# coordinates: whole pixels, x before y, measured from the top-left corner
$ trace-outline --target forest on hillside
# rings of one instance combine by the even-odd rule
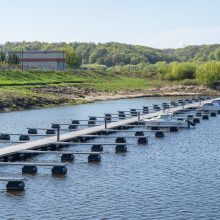
[[[136,65],[141,63],[150,64],[154,64],[158,62],[163,62],[170,63],[175,61],[180,62],[199,62],[216,61],[220,60],[220,44],[193,46],[188,46],[184,48],[174,49],[157,49],[144,46],[134,45],[125,44],[112,42],[106,43],[76,43],[78,42],[71,43],[67,43],[63,42],[59,43],[33,42],[27,42],[7,42],[0,47],[5,51],[18,50],[55,50],[69,47],[73,48],[75,52],[82,60],[82,64],[97,64],[104,65],[108,67],[116,66],[131,65]]]
[[[56,43],[34,42],[8,42],[1,46],[1,52],[24,50],[65,50],[67,54],[68,67],[70,68],[79,69],[79,66],[83,70],[85,66],[91,70],[94,69],[103,73],[107,72],[111,74],[119,74],[156,80],[165,80],[174,81],[189,80],[188,83],[199,83],[207,85],[213,85],[215,82],[220,80],[220,45],[212,45],[190,46],[184,48],[174,49],[156,49],[144,46],[132,45],[111,42],[111,43],[98,44],[92,43]],[[13,57],[6,62],[13,61],[11,63],[15,64]]]

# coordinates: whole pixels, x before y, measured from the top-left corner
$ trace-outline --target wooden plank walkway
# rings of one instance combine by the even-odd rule
[[[32,150],[37,148],[46,146],[54,143],[57,142],[57,138],[58,137],[54,136],[52,137],[44,138],[39,140],[31,141],[26,143],[22,143],[2,148],[0,148],[0,157],[6,156],[12,154],[25,150]],[[60,141],[69,141],[72,139],[85,135],[93,134],[105,130],[105,125],[100,125],[98,126],[90,127],[83,129],[75,131],[70,132],[62,135],[60,135]],[[132,117],[132,118],[120,120],[120,121],[108,123],[107,128],[111,129],[133,123],[138,122],[138,117]],[[157,111],[159,112],[149,113],[144,115],[140,115],[140,120],[147,119],[149,119],[157,116],[164,111]],[[196,102],[196,103],[184,105],[184,108],[198,107],[200,106],[200,102]],[[182,105],[174,108],[169,109],[165,110],[172,113],[177,111],[183,109]],[[201,104],[209,103],[217,99],[211,99],[209,100],[201,101]]]

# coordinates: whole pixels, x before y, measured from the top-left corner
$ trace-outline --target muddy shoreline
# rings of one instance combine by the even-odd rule
[[[216,96],[220,95],[220,91],[214,90],[204,86],[190,86],[176,85],[174,86],[154,88],[145,91],[137,90],[125,90],[112,92],[104,91],[97,91],[93,89],[85,88],[79,88],[68,86],[51,86],[34,88],[33,91],[36,95],[26,96],[13,95],[7,96],[0,100],[0,113],[7,112],[34,109],[53,107],[75,105],[80,104],[91,103],[97,101],[102,101],[111,100],[132,98],[143,97],[152,97],[175,96]],[[39,96],[43,94],[51,96]]]

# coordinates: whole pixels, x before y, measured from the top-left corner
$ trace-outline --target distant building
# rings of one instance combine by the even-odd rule
[[[19,65],[20,65],[22,69],[26,70],[31,69],[53,70],[64,70],[65,68],[66,53],[63,51],[11,51],[7,53],[10,54],[14,54],[18,57]]]

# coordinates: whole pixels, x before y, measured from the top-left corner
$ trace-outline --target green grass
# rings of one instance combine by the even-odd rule
[[[77,82],[83,82],[84,78],[79,75],[71,73],[61,72],[52,72],[32,71],[0,71],[0,85],[3,86],[12,85],[10,86],[23,85],[27,85],[48,84],[55,83],[70,82],[72,83]]]

